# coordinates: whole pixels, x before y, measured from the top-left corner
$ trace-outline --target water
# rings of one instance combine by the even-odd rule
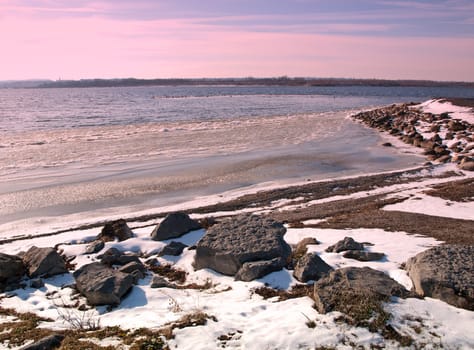
[[[452,88],[308,87],[280,87],[178,86],[173,87],[92,88],[82,89],[34,89],[0,90],[0,236],[3,227],[19,229],[73,214],[93,217],[102,211],[112,208],[114,213],[128,215],[133,212],[182,201],[195,197],[272,181],[286,182],[329,178],[409,167],[421,163],[421,158],[379,146],[381,142],[380,135],[352,121],[347,116],[357,110],[399,102],[421,101],[438,96],[474,97],[472,89]]]

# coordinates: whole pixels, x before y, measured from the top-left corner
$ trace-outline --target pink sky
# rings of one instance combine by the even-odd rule
[[[144,19],[105,15],[93,7],[81,7],[58,10],[30,5],[17,6],[15,1],[0,0],[0,33],[2,49],[0,71],[0,80],[37,78],[62,79],[131,77],[143,78],[196,77],[294,76],[450,80],[474,81],[474,36],[453,34],[444,36],[420,35],[416,33],[392,35],[396,21],[337,21],[320,23],[317,19],[311,21],[311,15],[299,14],[301,21],[290,21],[287,15],[244,14],[237,16],[168,16]],[[51,1],[39,1],[43,6]]]

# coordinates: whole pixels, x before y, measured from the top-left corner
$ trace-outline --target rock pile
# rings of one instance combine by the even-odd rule
[[[420,110],[408,104],[401,104],[359,113],[352,117],[373,128],[390,133],[392,135],[396,136],[404,142],[423,149],[428,160],[440,163],[452,162],[457,164],[461,169],[465,170],[474,171],[474,125],[462,120],[452,119],[448,113],[444,113],[436,115],[431,113],[425,113]]]

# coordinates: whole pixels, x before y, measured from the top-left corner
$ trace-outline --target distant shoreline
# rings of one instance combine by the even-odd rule
[[[10,81],[0,82],[0,88],[76,88],[99,87],[122,87],[145,86],[196,86],[200,85],[209,86],[286,86],[329,86],[333,87],[340,86],[362,86],[385,87],[470,87],[474,88],[474,82],[444,81],[416,80],[361,79],[327,78],[298,78],[284,77],[262,78],[250,78],[218,78],[214,79],[208,78],[190,79],[186,78],[178,79],[139,79],[133,78],[99,79],[63,80],[38,80]]]

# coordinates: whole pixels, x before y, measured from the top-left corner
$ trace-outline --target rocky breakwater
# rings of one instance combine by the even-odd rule
[[[371,127],[383,132],[387,132],[406,143],[422,149],[428,160],[437,163],[445,163],[450,162],[455,163],[463,170],[474,171],[474,125],[465,120],[452,118],[451,113],[434,114],[425,112],[420,108],[411,104],[400,104],[363,112],[354,115],[353,118]],[[390,143],[386,143],[385,146],[390,146]]]

